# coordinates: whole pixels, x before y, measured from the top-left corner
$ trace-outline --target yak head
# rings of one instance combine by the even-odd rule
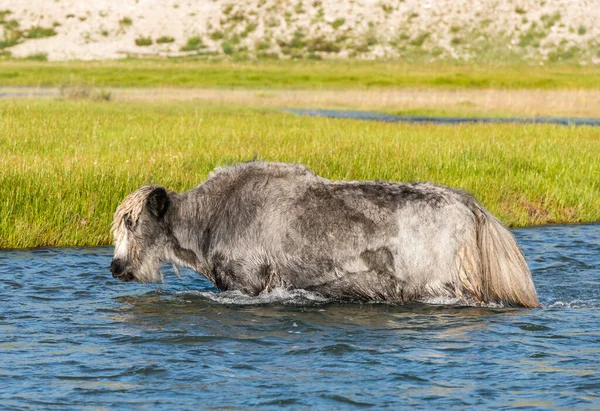
[[[169,242],[168,237],[169,232],[165,217],[170,205],[169,194],[165,188],[154,186],[145,186],[130,194],[116,210],[111,228],[115,245],[114,256],[110,266],[110,270],[113,276],[123,281],[158,282],[162,281],[162,275],[159,270],[165,259]]]

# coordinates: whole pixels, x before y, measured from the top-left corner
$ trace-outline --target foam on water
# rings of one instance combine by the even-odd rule
[[[426,304],[437,305],[444,305],[453,306],[470,307],[493,308],[501,308],[505,306],[501,303],[497,303],[491,302],[485,303],[473,300],[474,299],[443,297],[435,297],[419,301]]]
[[[600,308],[600,300],[596,299],[586,300],[577,299],[572,301],[558,301],[550,302],[546,304],[542,304],[544,308],[567,308],[571,309],[592,308]]]
[[[269,292],[265,291],[256,296],[247,295],[239,291],[202,291],[190,290],[171,292],[160,289],[155,290],[160,294],[171,295],[184,298],[187,296],[204,298],[213,302],[225,305],[265,305],[269,304],[278,305],[302,306],[319,305],[336,302],[352,304],[357,302],[346,300],[342,301],[325,297],[316,292],[300,289],[293,289],[275,288]],[[507,308],[503,303],[490,302],[486,303],[467,298],[433,297],[416,302],[429,305],[442,306],[467,307],[495,309]],[[595,308],[600,307],[600,299],[575,299],[567,300],[541,301],[542,308],[568,308],[572,309],[585,308]],[[371,301],[367,304],[403,305],[403,303],[384,301]]]
[[[199,291],[188,291],[176,293],[180,295],[190,295],[199,296],[224,305],[255,305],[272,304],[295,305],[314,305],[327,303],[333,301],[315,292],[299,289],[288,290],[283,288],[276,288],[269,292],[263,292],[257,296],[251,296],[238,291],[211,292]]]
[[[257,296],[253,296],[245,294],[239,291],[223,291],[225,292],[200,291],[188,290],[171,293],[179,297],[185,298],[186,296],[195,297],[201,297],[220,304],[227,305],[265,305],[270,304],[307,306],[314,305],[320,305],[328,303],[344,303],[353,304],[357,301],[345,300],[338,300],[325,297],[316,292],[300,289],[294,289],[290,290],[282,288],[276,288],[269,292],[263,292]],[[495,302],[484,303],[469,299],[464,299],[445,297],[436,297],[423,300],[417,302],[422,304],[446,306],[465,307],[494,308],[503,308],[504,304]],[[370,301],[366,304],[404,305],[403,303],[384,301]],[[413,301],[406,303],[414,304],[415,302]],[[171,294],[167,292],[164,294]]]

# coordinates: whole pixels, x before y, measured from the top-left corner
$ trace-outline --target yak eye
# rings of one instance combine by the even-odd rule
[[[128,216],[125,221],[125,224],[127,229],[131,229],[133,225],[133,222],[130,216]]]

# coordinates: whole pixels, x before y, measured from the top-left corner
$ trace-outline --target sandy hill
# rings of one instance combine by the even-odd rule
[[[115,59],[130,55],[229,55],[242,58],[394,58],[436,60],[455,59],[498,62],[522,59],[534,62],[567,60],[600,65],[600,2],[596,0],[386,0],[207,0],[201,1],[179,0],[0,0],[0,53],[21,57],[35,56],[52,60],[68,60]]]

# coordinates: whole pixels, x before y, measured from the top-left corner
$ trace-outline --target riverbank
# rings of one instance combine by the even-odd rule
[[[374,179],[401,181],[430,181],[462,188],[472,193],[488,208],[510,226],[600,221],[600,169],[596,159],[600,146],[596,128],[546,125],[472,124],[455,126],[391,124],[303,117],[267,109],[231,108],[216,104],[75,101],[65,100],[8,100],[0,102],[0,195],[3,200],[0,216],[0,248],[70,245],[74,246],[111,244],[109,228],[115,208],[127,194],[145,184],[160,184],[178,191],[190,189],[204,180],[212,168],[255,158],[273,161],[301,162],[326,178],[351,180]]]

